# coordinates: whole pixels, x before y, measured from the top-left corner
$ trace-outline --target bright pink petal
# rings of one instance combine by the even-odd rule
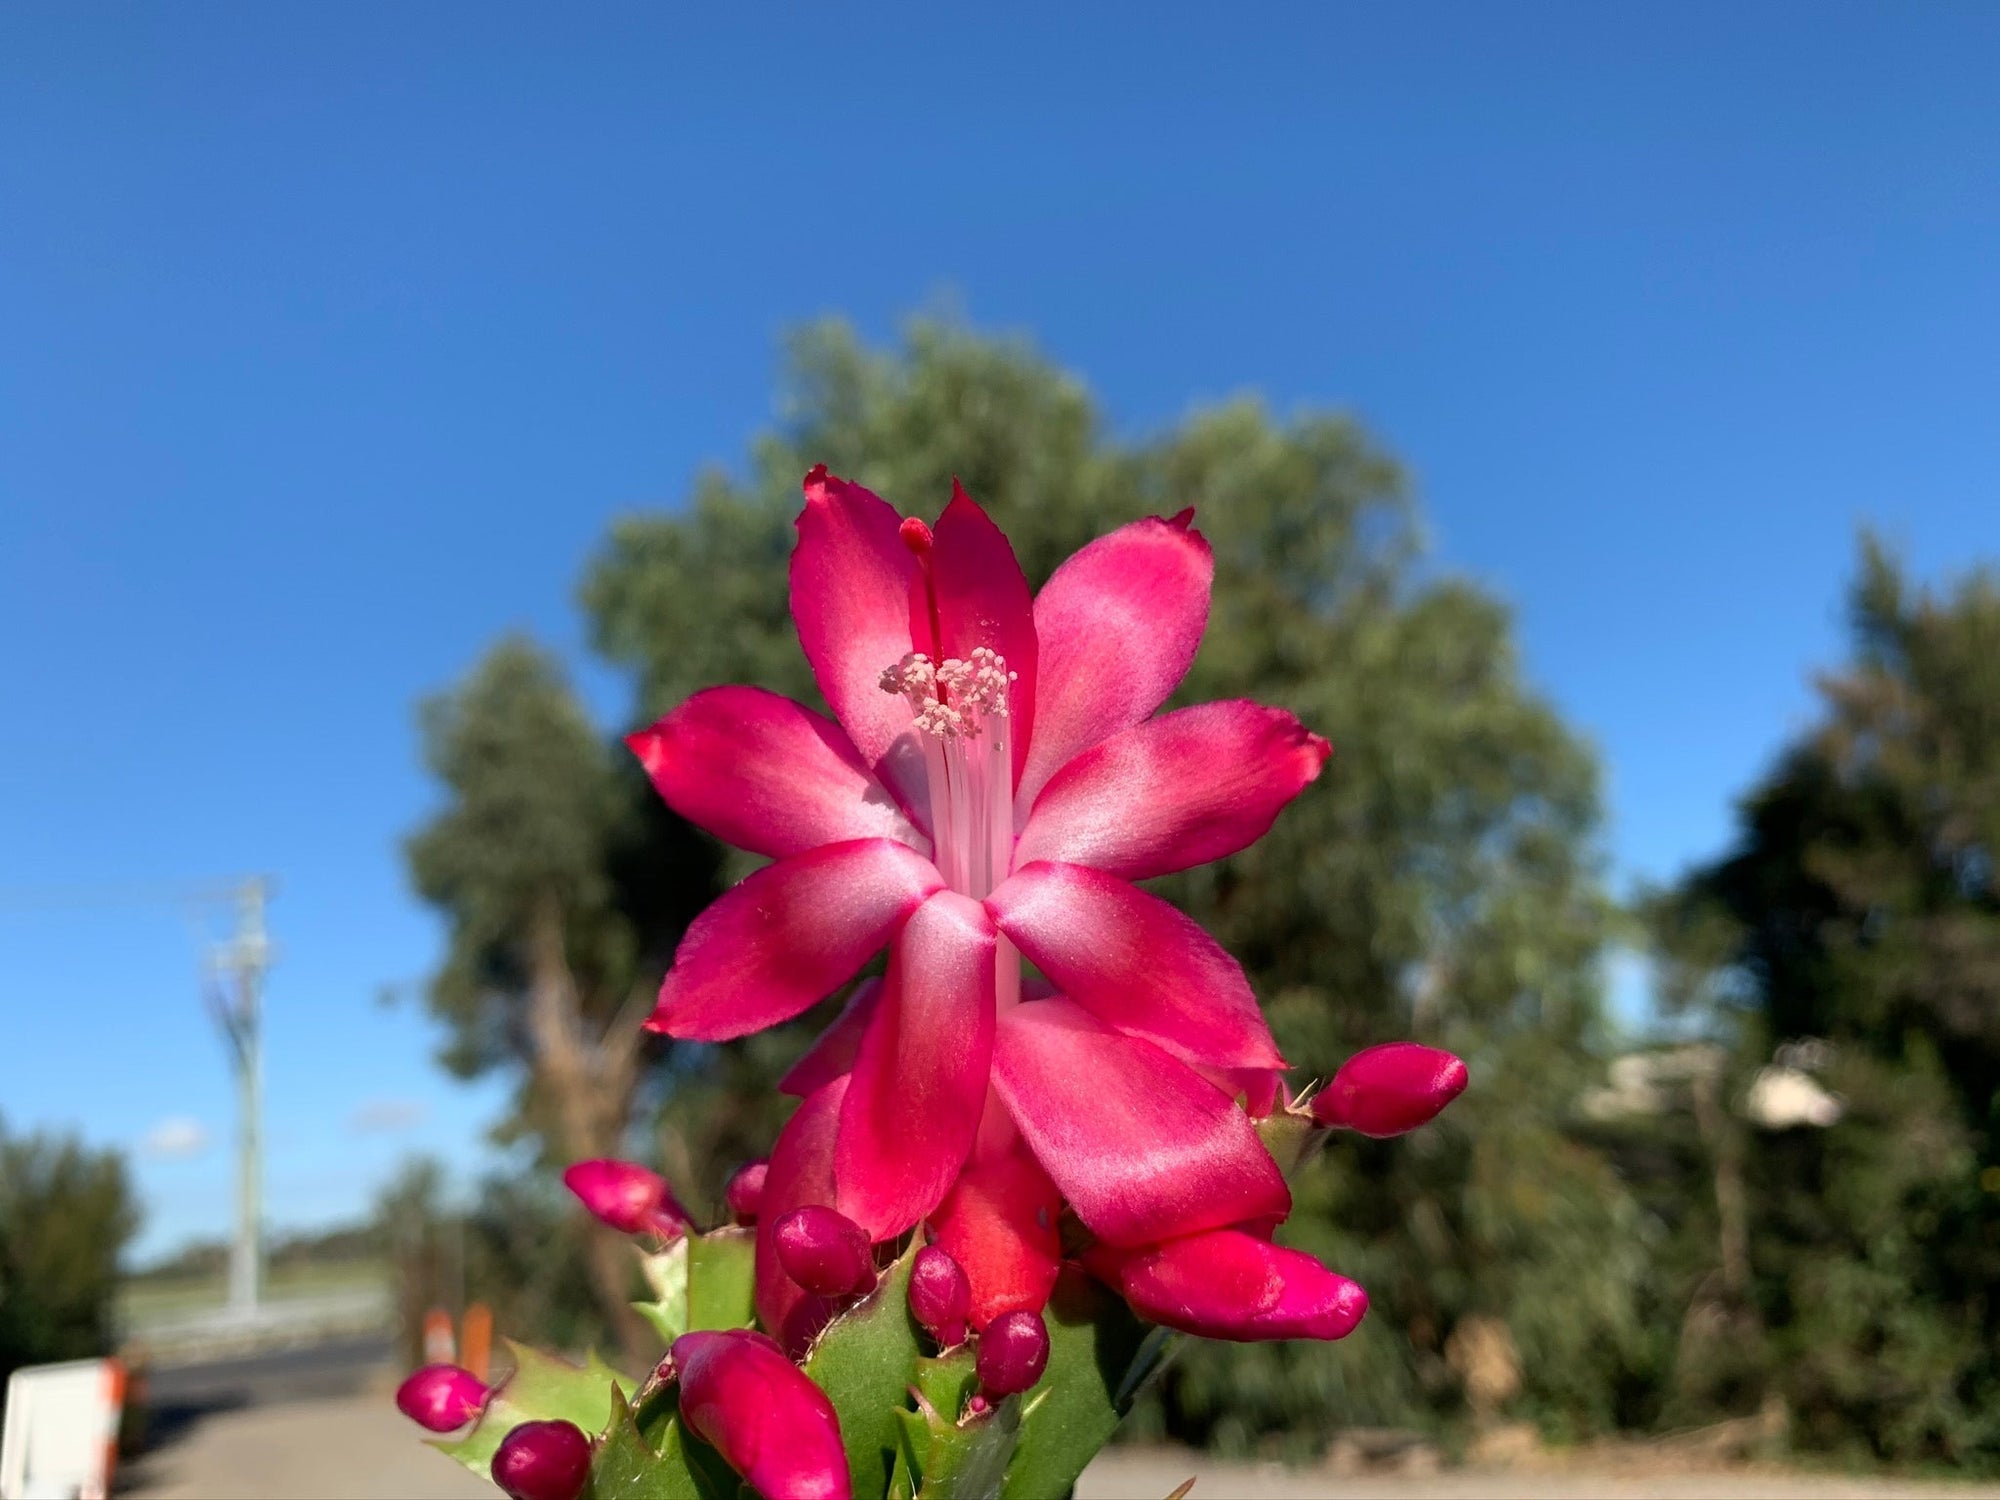
[[[1051,779],[1036,802],[1016,850],[1016,867],[1041,859],[1087,865],[1133,880],[1192,867],[1236,852],[1264,835],[1281,809],[1316,777],[1331,749],[1325,740],[1307,731],[1291,713],[1233,699],[1174,711],[1124,731],[1080,754]]]
[[[756,871],[706,909],[684,934],[648,1027],[685,1040],[719,1041],[744,1035],[792,1018],[849,979],[943,881],[929,860],[899,842],[875,839],[823,846]]]
[[[954,480],[954,493],[933,534],[931,565],[937,603],[940,658],[969,659],[976,648],[987,647],[999,653],[1016,677],[1008,694],[1013,750],[1012,774],[1017,780],[1027,755],[1033,730],[1036,695],[1038,649],[1031,592],[1006,536]]]
[[[1148,717],[1169,697],[1191,664],[1206,623],[1213,570],[1211,550],[1184,513],[1172,521],[1150,518],[1129,524],[1087,545],[1059,567],[1033,603],[1040,653],[1035,698],[1035,735],[1019,781],[1017,806],[1024,815],[1049,779],[1077,754]]]
[[[1114,1284],[1141,1317],[1168,1327],[1206,1337],[1242,1341],[1300,1338],[1338,1339],[1351,1332],[1365,1314],[1368,1298],[1360,1286],[1328,1269],[1308,1254],[1276,1246],[1261,1237],[1233,1229],[1222,1229],[1165,1242],[1133,1253],[1099,1252],[1086,1257],[1089,1268]]]
[[[669,1356],[679,1378],[678,1408],[681,1422],[714,1448],[756,1494],[795,1500],[851,1500],[851,1480],[837,1415],[825,1391],[760,1335],[745,1330],[688,1332],[674,1341]]]
[[[977,901],[947,890],[932,897],[911,916],[894,943],[882,994],[849,1081],[836,1156],[839,1209],[879,1241],[898,1235],[939,1205],[971,1148],[986,1096],[993,1032],[996,938],[991,920]]]
[[[1233,1223],[1284,1218],[1291,1201],[1282,1176],[1245,1113],[1221,1091],[1151,1043],[1111,1030],[1066,999],[1018,1005],[1000,1018],[994,1042],[994,1083],[1034,1154],[1089,1228],[1112,1245],[1135,1245]]]
[[[835,1197],[833,1160],[846,1078],[841,1076],[806,1098],[779,1133],[769,1159],[756,1227],[755,1298],[759,1323],[795,1355],[801,1353],[833,1310],[829,1304],[804,1292],[779,1263],[775,1240],[776,1224],[796,1208],[809,1205],[831,1206]]]
[[[1274,1112],[1285,1092],[1282,1072],[1274,1069],[1256,1068],[1220,1069],[1203,1067],[1196,1070],[1239,1102],[1253,1120],[1262,1120]]]
[[[929,650],[928,643],[913,646],[912,606],[923,595],[920,565],[900,537],[901,520],[895,510],[868,490],[830,475],[822,465],[807,475],[790,570],[791,606],[801,643],[822,693],[864,761],[924,828],[928,824],[923,758],[906,700],[881,690],[880,676],[913,649]]]
[[[1058,1221],[1062,1206],[1058,1189],[1036,1161],[1018,1145],[1009,1152],[968,1164],[931,1221],[933,1240],[962,1267],[970,1283],[971,1299],[967,1316],[975,1329],[983,1330],[993,1319],[1013,1310],[1038,1312],[1046,1305],[1058,1276],[1062,1259]]]
[[[835,1078],[850,1073],[881,995],[882,980],[872,977],[859,981],[838,1015],[778,1082],[779,1092],[804,1098]]]
[[[986,900],[1001,931],[1067,996],[1114,1028],[1149,1040],[1191,1064],[1221,1068],[1277,1068],[1285,1066],[1241,968],[1199,925],[1167,903],[1114,876],[1080,866],[1042,862],[1019,869]]]
[[[664,800],[678,813],[727,842],[756,853],[783,858],[823,844],[878,837],[898,839],[928,852],[928,840],[915,830],[836,724],[788,699],[753,686],[724,686],[697,693],[653,726],[627,736],[626,743],[640,759]]]

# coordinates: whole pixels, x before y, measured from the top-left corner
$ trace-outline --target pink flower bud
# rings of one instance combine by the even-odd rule
[[[590,1474],[591,1442],[578,1427],[566,1420],[529,1421],[515,1426],[502,1440],[489,1467],[494,1482],[513,1500],[577,1500]]]
[[[725,1201],[738,1225],[755,1224],[763,1192],[768,1166],[766,1161],[758,1160],[741,1167],[730,1178],[725,1190]]]
[[[680,1372],[679,1410],[682,1422],[715,1449],[745,1483],[761,1495],[797,1500],[851,1500],[851,1483],[837,1416],[826,1394],[762,1335],[740,1331],[688,1333],[675,1340],[669,1355]]]
[[[1469,1078],[1465,1064],[1451,1053],[1410,1042],[1395,1042],[1368,1048],[1348,1059],[1325,1088],[1312,1101],[1312,1113],[1321,1124],[1348,1128],[1372,1137],[1389,1137],[1409,1131],[1430,1121],[1466,1087]]]
[[[1300,1338],[1337,1339],[1348,1335],[1361,1320],[1369,1303],[1364,1289],[1303,1252],[1279,1247],[1243,1230],[1225,1229],[1191,1235],[1128,1253],[1099,1246],[1085,1257],[1089,1269],[1116,1287],[1140,1316],[1165,1326],[1211,1338],[1242,1341]]]
[[[982,1387],[993,1397],[1002,1397],[1029,1389],[1039,1380],[1046,1366],[1050,1348],[1049,1335],[1040,1314],[1018,1310],[997,1316],[979,1336],[976,1367]]]
[[[948,1252],[935,1245],[928,1245],[918,1251],[913,1263],[908,1295],[910,1308],[917,1321],[934,1335],[942,1348],[950,1348],[964,1341],[971,1300],[970,1283],[964,1271]]]
[[[576,1163],[565,1172],[563,1181],[586,1208],[603,1222],[629,1235],[650,1234],[673,1240],[689,1227],[689,1218],[661,1176],[635,1163],[612,1159],[596,1159]]]
[[[440,1433],[453,1431],[474,1418],[483,1407],[489,1394],[489,1387],[468,1371],[451,1364],[432,1364],[418,1370],[403,1381],[396,1392],[396,1404],[404,1415],[430,1431]]]
[[[809,1293],[829,1297],[851,1295],[873,1284],[874,1274],[872,1248],[865,1232],[857,1224],[830,1207],[807,1204],[782,1217],[774,1227],[775,1253],[784,1273]]]

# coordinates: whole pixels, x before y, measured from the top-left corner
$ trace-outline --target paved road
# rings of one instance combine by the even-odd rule
[[[423,1445],[420,1434],[393,1409],[386,1343],[356,1340],[328,1347],[162,1372],[155,1377],[155,1401],[190,1414],[163,1444],[120,1478],[120,1492],[175,1500],[495,1500],[494,1488]],[[1229,1465],[1175,1449],[1112,1450],[1091,1467],[1077,1488],[1079,1500],[1160,1500],[1191,1475],[1197,1479],[1191,1500],[1319,1500],[1323,1497],[1372,1497],[1377,1500],[1774,1500],[2000,1499],[2000,1489],[1802,1474],[1727,1471],[1644,1474],[1618,1469],[1451,1471],[1434,1475],[1351,1476],[1259,1465]]]

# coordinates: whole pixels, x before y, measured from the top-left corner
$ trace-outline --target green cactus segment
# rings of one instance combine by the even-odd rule
[[[1022,1397],[1009,1397],[999,1408],[960,1423],[936,1409],[901,1412],[902,1440],[898,1470],[911,1486],[912,1500],[999,1500],[1010,1460],[1014,1456],[1021,1423]]]
[[[946,1421],[956,1421],[963,1412],[965,1402],[977,1388],[976,1360],[970,1344],[961,1344],[949,1352],[934,1358],[921,1359],[917,1362],[914,1388],[928,1406]]]
[[[748,1328],[754,1324],[755,1230],[746,1228],[726,1228],[687,1238],[686,1331]]]
[[[1289,1179],[1311,1158],[1325,1138],[1327,1132],[1314,1120],[1307,1107],[1310,1095],[1303,1096],[1290,1108],[1277,1110],[1256,1124],[1264,1144],[1283,1174]]]
[[[1068,1494],[1080,1473],[1107,1441],[1146,1383],[1162,1368],[1171,1346],[1171,1336],[1136,1319],[1122,1301],[1074,1267],[1065,1267],[1043,1316],[1050,1335],[1050,1354],[1044,1376],[1023,1400],[1017,1446],[1000,1493],[1008,1500],[1039,1500]]]
[[[432,1445],[483,1478],[489,1478],[491,1459],[503,1438],[517,1425],[532,1420],[567,1419],[587,1434],[597,1434],[613,1411],[615,1372],[592,1353],[582,1368],[510,1340],[506,1343],[515,1363],[515,1371],[495,1388],[479,1419],[467,1435],[454,1441],[434,1441]]]
[[[636,1407],[628,1405],[616,1390],[610,1425],[597,1443],[587,1500],[734,1500],[746,1492],[740,1480],[715,1451],[680,1427],[675,1410],[671,1386],[649,1398],[643,1393]]]
[[[917,1246],[913,1244],[880,1278],[874,1292],[829,1324],[808,1353],[804,1371],[825,1391],[838,1416],[856,1497],[885,1495],[900,1440],[898,1412],[906,1408],[921,1352],[919,1329],[908,1310],[908,1285]]]
[[[641,1263],[647,1282],[657,1295],[657,1300],[633,1302],[632,1307],[655,1331],[666,1346],[688,1329],[689,1241],[684,1235],[658,1254],[641,1256]]]

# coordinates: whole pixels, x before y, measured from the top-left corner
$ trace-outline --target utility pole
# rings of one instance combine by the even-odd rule
[[[265,911],[271,883],[261,876],[246,880],[237,890],[237,928],[234,937],[210,948],[208,1002],[225,1039],[236,1078],[238,1097],[238,1215],[230,1262],[230,1309],[240,1317],[254,1317],[258,1310],[262,1276],[261,1191],[261,1121],[262,1085],[261,1006],[263,979],[275,953],[266,934]]]

